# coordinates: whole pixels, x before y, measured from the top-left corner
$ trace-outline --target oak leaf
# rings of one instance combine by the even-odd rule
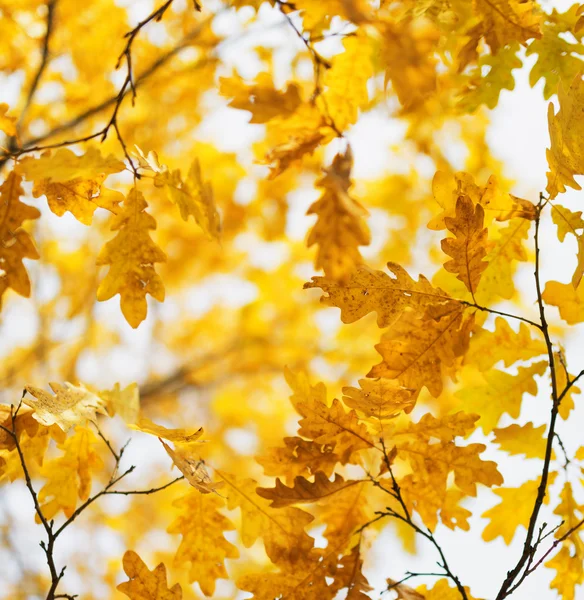
[[[275,488],[266,488],[258,487],[256,493],[260,496],[271,501],[271,508],[279,508],[296,504],[316,502],[335,494],[340,491],[361,482],[350,480],[345,481],[341,475],[337,474],[331,482],[323,472],[316,472],[314,481],[310,481],[303,477],[299,476],[295,478],[293,487],[288,487],[281,482],[280,479],[276,479]]]
[[[501,488],[493,492],[501,498],[500,503],[483,513],[482,517],[487,518],[491,521],[484,530],[482,536],[485,541],[491,541],[500,535],[508,546],[510,544],[519,526],[528,526],[541,478],[525,482],[517,488]],[[550,472],[550,478],[552,482],[556,474]],[[545,495],[544,502],[549,503],[549,496]]]
[[[174,443],[187,444],[193,443],[200,439],[204,432],[203,427],[184,429],[185,428],[170,429],[157,424],[146,418],[142,417],[134,423],[127,425],[132,429],[153,435],[157,437],[166,439]]]
[[[570,325],[573,325],[584,321],[584,286],[579,286],[575,289],[572,284],[565,284],[555,281],[547,281],[542,297],[545,303],[549,305],[558,307],[561,318]]]
[[[515,419],[519,417],[524,394],[528,393],[535,396],[538,388],[534,376],[543,374],[547,368],[547,364],[544,360],[527,367],[519,367],[516,375],[497,370],[489,371],[469,385],[466,385],[456,392],[455,396],[460,399],[465,410],[481,415],[478,425],[486,433],[492,431],[497,425],[502,415],[506,413]]]
[[[455,217],[445,217],[446,228],[453,233],[456,237],[443,239],[441,245],[443,251],[452,258],[443,265],[448,272],[456,274],[458,279],[463,282],[473,296],[480,281],[482,272],[487,268],[488,264],[484,259],[487,253],[487,230],[484,226],[484,210],[480,204],[474,206],[471,200],[461,195],[457,201]]]
[[[502,361],[506,368],[520,360],[528,360],[546,353],[547,349],[542,336],[533,340],[528,324],[520,323],[518,332],[514,331],[507,320],[498,316],[495,320],[495,328],[493,332],[482,328],[474,332],[471,338],[468,351],[465,357],[465,364],[476,365],[481,372],[488,372],[498,361]]]
[[[34,410],[34,418],[44,425],[49,426],[56,424],[66,432],[71,426],[89,421],[96,422],[96,413],[106,414],[104,400],[81,384],[76,386],[66,381],[64,385],[52,382],[49,383],[54,395],[42,389],[27,385],[24,389],[34,398],[24,397],[22,401]]]
[[[318,219],[308,235],[307,246],[319,245],[314,267],[324,270],[326,276],[334,280],[345,280],[359,263],[363,262],[358,247],[370,244],[370,235],[365,219],[368,215],[367,211],[348,194],[351,183],[352,154],[349,146],[343,155],[337,154],[329,168],[325,169],[325,175],[316,183],[323,191],[320,198],[310,206],[307,214],[316,214]]]
[[[546,429],[546,424],[539,427],[534,427],[533,423],[529,422],[524,425],[513,424],[507,427],[493,430],[495,437],[495,442],[499,445],[500,449],[513,455],[523,455],[527,458],[536,458],[543,459],[545,455],[546,443],[546,439],[544,436]]]
[[[40,217],[40,212],[35,208],[20,201],[19,197],[25,193],[21,185],[21,176],[12,171],[0,187],[0,308],[4,292],[9,288],[24,297],[30,297],[31,286],[29,277],[22,259],[39,259],[39,254],[30,235],[23,227],[25,221],[36,219]]]
[[[327,277],[313,277],[311,282],[305,283],[304,288],[321,288],[324,294],[321,298],[321,304],[338,307],[341,311],[341,320],[345,323],[352,323],[372,312],[377,312],[377,325],[382,328],[394,324],[408,307],[423,312],[431,306],[438,305],[445,311],[456,306],[455,301],[445,292],[435,287],[421,274],[417,282],[398,264],[390,262],[386,265],[393,277],[381,271],[373,270],[364,265],[357,267],[350,275],[347,281],[339,282]]]
[[[147,311],[146,294],[150,294],[161,303],[165,296],[164,284],[154,268],[155,263],[166,261],[166,254],[150,239],[149,230],[156,229],[156,220],[144,210],[148,206],[142,195],[136,188],[132,188],[125,201],[122,211],[113,218],[111,230],[119,232],[114,238],[105,244],[95,261],[98,266],[109,265],[109,271],[97,289],[97,300],[102,301],[108,300],[118,293],[121,298],[120,303],[122,312],[128,323],[135,329],[146,317]]]
[[[455,311],[437,321],[424,319],[416,316],[413,312],[405,313],[382,337],[380,343],[375,346],[384,361],[372,367],[367,377],[383,377],[397,380],[402,386],[417,390],[426,387],[434,397],[438,397],[443,390],[443,378],[454,366],[457,359],[465,354],[471,330],[473,326],[473,318],[464,318],[462,311]]]
[[[363,413],[368,417],[382,420],[395,418],[400,412],[410,413],[415,405],[414,390],[401,386],[394,380],[380,379],[376,380],[363,379],[359,381],[359,388],[345,386],[342,390],[344,395],[342,399],[345,405],[351,408]]]
[[[97,148],[89,148],[84,155],[78,156],[71,150],[67,148],[61,148],[53,154],[49,151],[44,153],[38,158],[24,158],[19,162],[18,169],[27,180],[38,182],[42,180],[47,180],[52,183],[59,182],[68,182],[79,179],[90,180],[125,170],[125,164],[111,155],[105,158]]]
[[[108,414],[112,417],[118,414],[128,425],[137,422],[140,409],[140,398],[138,385],[135,383],[130,384],[122,389],[117,382],[111,390],[100,391],[98,395],[102,398],[105,404]]]
[[[556,555],[544,564],[547,568],[556,570],[556,575],[550,584],[550,588],[556,590],[563,600],[575,600],[575,589],[577,585],[581,585],[584,580],[584,568],[582,556],[572,553],[569,547],[564,545]]]
[[[541,18],[538,5],[532,0],[473,0],[473,8],[482,18],[482,28],[485,38],[493,53],[496,54],[501,48],[514,41],[523,43],[530,39],[541,37],[540,26]]]
[[[5,103],[0,103],[0,131],[4,132],[7,136],[11,137],[16,135],[17,132],[16,125],[17,118],[6,115],[9,110],[9,105]]]
[[[224,564],[225,558],[237,558],[239,554],[237,548],[224,538],[224,532],[234,530],[234,525],[218,510],[224,505],[224,501],[215,494],[204,495],[194,491],[173,501],[173,507],[181,510],[179,514],[167,529],[167,533],[180,534],[182,538],[174,558],[174,567],[186,570],[189,582],[197,582],[205,595],[210,596],[214,593],[217,579],[229,577]]]
[[[193,454],[192,446],[189,444],[177,444],[173,449],[159,438],[163,446],[175,465],[194,488],[203,494],[213,493],[218,494],[216,490],[221,484],[212,482],[203,460]]]
[[[71,517],[77,505],[77,500],[87,501],[91,490],[92,473],[103,468],[103,461],[93,447],[99,442],[96,437],[90,429],[77,426],[73,435],[57,445],[63,451],[63,455],[45,462],[41,469],[41,475],[48,480],[38,493],[38,499],[43,514],[49,522],[61,509],[67,518]]]
[[[120,584],[115,588],[133,600],[182,600],[182,591],[181,586],[177,583],[172,588],[168,588],[167,583],[166,568],[162,562],[151,572],[138,554],[133,551],[129,550],[124,553],[123,562],[124,571],[130,580]]]
[[[582,142],[584,135],[584,121],[581,116],[584,105],[584,81],[579,73],[570,84],[567,90],[561,82],[558,90],[559,110],[556,114],[552,102],[548,107],[548,121],[551,144],[546,152],[549,168],[547,175],[548,184],[546,189],[552,199],[566,190],[566,186],[579,190],[581,186],[575,181],[574,176],[584,174],[584,149]]]

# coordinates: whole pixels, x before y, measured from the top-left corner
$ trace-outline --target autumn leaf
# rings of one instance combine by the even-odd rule
[[[156,223],[153,217],[144,211],[148,206],[140,192],[133,188],[125,200],[123,210],[112,219],[111,230],[118,232],[115,238],[106,243],[97,257],[97,266],[109,265],[110,269],[98,288],[96,297],[100,301],[106,301],[119,293],[121,298],[120,303],[123,314],[129,324],[135,329],[146,317],[147,309],[146,294],[150,294],[161,303],[165,296],[164,284],[154,268],[155,263],[166,261],[166,255],[151,239],[148,231],[156,228]]]
[[[140,409],[140,401],[138,384],[134,383],[130,384],[122,389],[117,382],[111,390],[103,390],[98,393],[99,397],[103,399],[108,413],[112,418],[117,414],[130,426],[137,421]]]
[[[325,174],[316,184],[324,191],[320,198],[310,206],[307,214],[316,214],[318,218],[307,239],[307,247],[318,244],[318,251],[315,263],[316,269],[323,269],[326,276],[334,280],[344,281],[358,264],[363,262],[358,247],[370,244],[370,235],[365,219],[368,215],[367,211],[349,195],[352,155],[349,146],[344,155],[337,154],[329,168],[325,169]]]
[[[96,413],[106,414],[103,399],[87,389],[81,384],[77,386],[67,382],[63,385],[56,383],[49,383],[54,395],[42,389],[28,385],[24,388],[33,398],[25,396],[22,401],[34,410],[34,418],[44,425],[49,426],[56,424],[65,431],[77,424],[83,424],[87,421],[97,421]]]
[[[547,281],[542,297],[546,304],[558,307],[561,318],[570,325],[573,325],[584,321],[584,286],[579,286],[575,289],[573,285],[569,284],[565,284],[555,281]]]
[[[482,27],[486,40],[494,54],[512,41],[524,42],[530,39],[541,37],[540,26],[541,19],[537,4],[532,0],[473,0],[473,7],[483,20]]]
[[[50,460],[44,463],[41,469],[41,475],[48,480],[39,491],[38,498],[44,518],[50,521],[61,509],[67,518],[71,517],[77,505],[77,500],[87,501],[91,490],[92,474],[103,468],[103,462],[94,447],[99,441],[90,429],[77,426],[74,434],[58,444],[58,448],[63,451],[62,456]]]
[[[8,136],[15,136],[17,132],[16,127],[16,117],[8,116],[7,113],[9,110],[8,104],[4,103],[0,103],[0,131],[4,132]]]
[[[566,186],[577,190],[581,189],[580,185],[575,181],[574,176],[584,174],[584,152],[582,148],[581,141],[584,130],[583,122],[580,116],[584,102],[584,82],[579,73],[570,84],[568,89],[564,88],[564,83],[560,83],[558,97],[560,109],[556,114],[552,103],[548,107],[548,122],[551,144],[546,153],[549,166],[547,190],[551,199],[566,191]]]
[[[30,296],[31,286],[29,277],[22,259],[38,259],[39,255],[31,236],[23,227],[26,221],[40,218],[40,212],[35,208],[20,201],[20,197],[25,193],[21,185],[21,177],[12,171],[0,187],[0,306],[1,308],[3,294],[9,287],[17,293],[26,297]]]
[[[388,380],[380,379],[376,380],[362,379],[358,381],[360,388],[346,387],[342,389],[344,395],[342,399],[345,405],[363,413],[368,417],[380,420],[395,418],[401,412],[410,413],[415,405],[414,390],[401,386],[394,380]]]
[[[180,511],[167,530],[170,534],[180,534],[182,538],[174,558],[174,567],[186,570],[189,582],[197,582],[205,595],[210,596],[214,593],[217,579],[223,579],[228,577],[224,562],[228,558],[237,558],[239,554],[237,548],[224,537],[224,532],[233,530],[234,526],[219,510],[225,502],[216,494],[204,495],[195,490],[173,501],[173,506]]]
[[[524,425],[513,424],[507,427],[493,430],[495,437],[495,442],[500,445],[500,449],[513,455],[523,455],[527,458],[536,458],[543,459],[545,455],[546,443],[546,439],[544,436],[546,429],[546,424],[539,427],[534,427],[533,423],[529,422]]]
[[[294,486],[290,488],[286,486],[277,478],[275,488],[263,488],[259,487],[256,491],[258,495],[272,501],[271,506],[275,508],[297,504],[314,502],[332,495],[359,482],[350,480],[346,481],[338,473],[331,482],[323,472],[317,472],[313,482],[299,476],[295,478]]]
[[[58,149],[54,154],[47,152],[38,158],[25,158],[20,161],[18,167],[19,172],[28,180],[36,182],[47,180],[51,183],[67,182],[79,179],[88,180],[98,178],[122,171],[125,167],[124,163],[118,160],[112,155],[104,158],[98,149],[91,147],[86,153],[80,156],[67,148]]]
[[[165,564],[161,563],[151,572],[147,566],[135,551],[127,550],[124,555],[123,560],[124,571],[131,580],[118,584],[117,589],[132,600],[182,600],[182,594],[181,586],[177,583],[171,588],[167,588]]]
[[[482,536],[485,541],[493,541],[497,536],[502,536],[507,546],[511,543],[519,526],[527,527],[540,483],[540,478],[526,482],[517,488],[503,488],[493,491],[501,500],[499,504],[483,513],[483,518],[487,518],[491,521],[484,530]],[[544,502],[549,502],[549,498],[545,497]]]
[[[375,271],[365,266],[360,266],[352,273],[346,282],[339,282],[327,277],[313,277],[311,282],[305,283],[304,288],[321,288],[324,294],[320,302],[327,306],[334,306],[341,309],[341,318],[344,323],[352,323],[372,312],[377,312],[377,323],[379,327],[386,327],[395,323],[407,307],[423,311],[436,304],[445,311],[456,306],[455,301],[439,288],[434,288],[424,276],[420,275],[417,283],[399,264],[389,262],[387,266],[393,277],[381,271]]]
[[[455,217],[445,217],[446,228],[453,233],[456,237],[443,239],[441,245],[443,251],[453,258],[444,264],[445,269],[449,272],[456,274],[458,279],[463,282],[468,290],[474,295],[480,280],[482,272],[487,268],[488,264],[484,259],[487,253],[487,230],[484,226],[484,211],[481,204],[474,206],[471,200],[461,195],[457,201]]]
[[[156,436],[156,437],[163,438],[175,443],[186,444],[194,443],[200,439],[204,432],[203,427],[186,429],[184,428],[170,429],[155,423],[144,417],[141,417],[134,423],[127,424],[129,428]]]
[[[206,468],[203,460],[193,454],[192,447],[188,444],[179,444],[173,449],[162,440],[160,440],[163,446],[175,465],[194,488],[203,494],[218,493],[215,489],[221,486],[217,483],[213,483]]]

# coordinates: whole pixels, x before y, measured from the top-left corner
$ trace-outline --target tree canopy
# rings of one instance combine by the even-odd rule
[[[574,600],[584,579],[584,455],[579,397],[584,364],[575,344],[584,318],[584,227],[579,180],[584,173],[584,5],[527,0],[154,0],[0,0],[0,599],[177,600],[216,598],[271,600],[465,600],[546,597]],[[529,85],[550,104],[541,119],[550,129],[540,189],[530,189],[493,150],[491,112],[527,72]],[[482,576],[465,571],[463,555],[481,557]],[[517,136],[513,113],[504,115],[508,138]],[[485,557],[503,556],[500,573]],[[363,176],[372,160],[384,166]]]

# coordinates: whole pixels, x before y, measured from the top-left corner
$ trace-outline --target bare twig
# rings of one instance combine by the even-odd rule
[[[546,494],[553,448],[553,441],[555,437],[555,429],[560,403],[560,395],[558,391],[555,364],[554,351],[546,318],[541,286],[540,273],[540,257],[539,234],[541,213],[545,205],[544,198],[541,194],[535,221],[535,268],[534,273],[541,328],[546,343],[552,388],[552,404],[540,484],[537,493],[534,505],[529,522],[522,553],[515,567],[508,572],[495,600],[502,600],[510,595],[515,582],[526,564],[536,551],[537,542],[534,546],[533,539],[540,511]]]

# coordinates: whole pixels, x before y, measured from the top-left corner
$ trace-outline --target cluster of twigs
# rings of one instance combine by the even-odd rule
[[[54,520],[47,520],[43,513],[20,443],[16,422],[18,414],[22,405],[22,400],[17,407],[11,406],[11,428],[0,424],[0,429],[12,439],[21,464],[27,489],[33,501],[36,514],[45,531],[46,539],[41,541],[40,545],[45,555],[51,579],[50,586],[46,596],[46,600],[66,599],[73,600],[78,595],[65,593],[56,593],[66,570],[66,566],[58,568],[55,561],[55,549],[57,540],[72,523],[92,504],[98,499],[107,495],[149,495],[164,490],[184,478],[184,476],[178,477],[163,485],[144,490],[117,490],[113,489],[118,483],[135,470],[136,466],[132,465],[119,474],[121,463],[127,443],[117,453],[111,443],[98,428],[98,433],[107,446],[114,459],[114,466],[107,484],[98,492],[88,497],[64,522],[57,526]]]

